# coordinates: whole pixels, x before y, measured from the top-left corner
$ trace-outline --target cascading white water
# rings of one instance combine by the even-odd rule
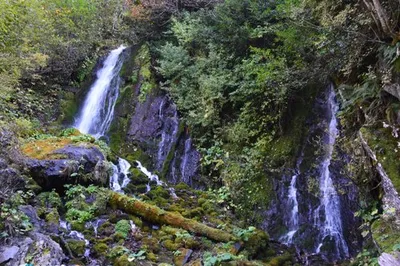
[[[285,244],[292,244],[294,235],[298,231],[299,227],[299,207],[297,195],[297,179],[300,173],[300,166],[303,160],[304,152],[304,147],[301,154],[296,163],[295,173],[292,177],[288,191],[288,199],[287,204],[288,208],[291,208],[289,220],[287,224],[289,231],[286,235],[283,236],[279,239]]]
[[[148,177],[150,181],[154,181],[158,184],[156,185],[163,185],[163,182],[158,179],[160,178],[156,175],[147,170],[139,161],[136,161],[137,165],[137,168],[144,174]]]
[[[119,93],[120,78],[119,75],[123,62],[120,60],[120,56],[126,47],[121,45],[120,47],[112,51],[106,59],[102,68],[97,71],[97,78],[93,85],[92,85],[86,98],[82,109],[78,118],[74,126],[81,132],[87,134],[91,134],[97,138],[104,135],[110,125],[113,118],[114,109]]]
[[[330,113],[330,118],[328,132],[327,150],[323,161],[320,166],[321,174],[319,179],[320,195],[320,204],[314,212],[314,223],[317,228],[320,228],[319,243],[318,247],[316,249],[316,253],[320,252],[325,240],[329,240],[334,241],[335,244],[336,254],[347,257],[349,256],[349,252],[347,244],[343,236],[342,222],[340,208],[340,200],[332,180],[329,168],[331,161],[335,142],[338,135],[338,125],[336,117],[336,114],[339,108],[335,98],[335,94],[332,85],[329,91],[328,102]],[[325,218],[321,220],[321,216]]]
[[[298,174],[296,174],[292,176],[292,177],[288,193],[288,205],[292,206],[290,219],[288,224],[289,232],[281,238],[281,241],[285,244],[289,244],[293,243],[293,237],[299,228],[298,217],[298,206],[297,193],[297,189],[296,185]]]
[[[118,158],[118,166],[114,165],[115,164],[112,165],[113,169],[113,173],[111,177],[110,178],[110,188],[114,191],[122,193],[122,188],[126,187],[129,184],[130,180],[129,176],[130,174],[129,170],[131,166],[127,160],[120,158]]]

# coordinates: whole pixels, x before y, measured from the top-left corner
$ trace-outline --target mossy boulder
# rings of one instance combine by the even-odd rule
[[[245,241],[244,247],[248,253],[251,258],[253,257],[258,258],[258,255],[263,254],[263,251],[267,250],[269,243],[269,237],[267,233],[261,230],[256,229],[253,233],[249,236],[247,241]]]
[[[74,255],[80,257],[84,255],[85,251],[85,245],[86,247],[85,241],[81,240],[70,239],[66,240],[66,241],[71,251]]]
[[[93,248],[95,255],[100,256],[104,256],[106,255],[109,248],[107,244],[103,243],[96,243]]]
[[[117,222],[115,226],[115,232],[116,234],[120,234],[122,237],[126,239],[128,237],[129,233],[131,230],[131,226],[129,221],[127,220],[121,220]]]

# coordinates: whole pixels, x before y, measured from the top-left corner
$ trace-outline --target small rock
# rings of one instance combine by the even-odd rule
[[[0,169],[4,169],[7,168],[8,165],[6,161],[2,158],[0,158]]]
[[[180,252],[179,255],[178,255],[174,257],[174,261],[175,265],[179,266],[183,266],[185,264],[189,262],[191,254],[193,253],[193,250],[189,249],[180,248],[178,251]]]
[[[384,253],[378,258],[378,262],[380,266],[400,266],[400,253],[398,252],[397,252],[393,255],[388,253]]]
[[[16,246],[6,247],[3,251],[0,251],[0,264],[7,262],[10,260],[14,259],[15,255],[18,253],[19,249],[20,248]]]
[[[39,230],[41,227],[41,221],[37,214],[36,210],[33,206],[29,205],[21,205],[20,207],[19,205],[19,210],[25,214],[27,216],[28,216],[30,221],[36,230]]]

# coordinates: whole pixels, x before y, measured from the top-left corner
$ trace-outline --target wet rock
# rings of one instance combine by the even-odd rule
[[[179,251],[179,255],[174,256],[174,261],[175,265],[179,266],[183,266],[184,264],[188,263],[191,255],[192,255],[193,251],[194,250],[181,248],[177,251]]]
[[[9,266],[18,265],[25,265],[27,264],[49,266],[54,266],[61,265],[63,260],[66,258],[59,244],[54,241],[48,236],[41,234],[42,233],[32,232],[29,237],[23,238],[15,238],[11,240],[11,245],[3,247],[0,251],[0,263],[5,262],[5,265]]]
[[[83,185],[93,184],[98,185],[103,185],[107,183],[109,173],[106,169],[105,158],[101,151],[95,147],[85,147],[69,145],[61,149],[55,151],[54,153],[65,159],[44,160],[32,159],[30,158],[26,159],[26,164],[30,174],[33,178],[43,189],[48,190],[55,189],[59,192],[64,192],[64,184],[74,184],[79,183]],[[90,180],[86,180],[83,178],[77,178],[77,172],[81,175],[92,174],[93,171],[95,174]],[[100,173],[103,169],[105,172]]]
[[[84,240],[81,240],[69,239],[65,241],[67,242],[70,249],[75,256],[79,257],[83,256],[85,252],[85,248],[86,244]]]
[[[93,171],[94,168],[98,162],[105,159],[104,155],[103,154],[98,148],[94,147],[86,147],[78,146],[68,145],[63,148],[55,151],[52,153],[58,155],[67,156],[68,159],[77,161],[84,167],[84,171],[86,172]]]
[[[21,205],[23,206],[19,206],[19,210],[25,214],[27,217],[28,215],[29,220],[35,229],[36,230],[40,230],[42,226],[42,223],[40,219],[37,214],[36,210],[33,206],[29,205]]]
[[[14,259],[17,254],[19,250],[19,247],[15,246],[10,246],[12,247],[7,247],[0,251],[0,264],[7,262],[13,259]]]
[[[396,252],[393,256],[393,254],[384,253],[378,258],[378,262],[380,266],[400,266],[400,252]]]
[[[1,186],[0,190],[4,191],[6,195],[7,191],[9,193],[18,190],[23,189],[26,183],[24,178],[20,173],[19,171],[13,168],[6,167],[8,168],[2,169],[0,171],[0,180]]]
[[[7,168],[8,164],[3,158],[0,158],[0,169],[4,169]]]

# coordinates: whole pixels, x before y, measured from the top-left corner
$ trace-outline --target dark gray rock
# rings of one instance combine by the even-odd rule
[[[106,159],[100,150],[94,147],[83,147],[69,145],[54,152],[56,154],[67,159],[40,160],[28,158],[24,161],[29,171],[29,173],[39,186],[46,190],[56,189],[59,192],[64,192],[64,184],[74,184],[78,183],[84,185],[94,184],[97,185],[102,185],[107,184],[109,174],[107,170],[101,175],[97,172],[97,179],[94,174],[95,170],[100,171],[101,162]],[[90,179],[81,177],[88,174],[92,175]]]
[[[61,149],[54,151],[53,154],[61,155],[66,156],[70,160],[78,161],[80,165],[84,166],[84,171],[87,172],[93,171],[93,170],[96,165],[98,161],[105,160],[105,158],[101,151],[98,148],[94,147],[83,147],[79,146],[67,145]]]
[[[1,158],[0,159],[0,169],[4,169],[7,168],[8,164],[5,159]]]
[[[0,197],[2,197],[6,198],[13,193],[18,190],[20,190],[24,188],[26,183],[24,178],[20,173],[19,171],[13,168],[6,168],[0,170]]]
[[[17,254],[19,250],[19,247],[15,246],[10,246],[12,247],[7,247],[0,251],[0,264],[7,262],[14,259]]]
[[[40,230],[42,226],[42,223],[40,219],[37,214],[36,210],[33,206],[29,205],[21,205],[20,207],[19,205],[19,210],[29,217],[29,219],[35,229],[36,230]]]
[[[5,263],[4,265],[10,266],[19,265],[25,265],[28,263],[35,265],[48,266],[57,266],[62,265],[62,263],[66,258],[59,244],[52,240],[49,236],[36,232],[29,233],[29,237],[23,238],[15,238],[10,240],[11,244],[7,246],[0,247],[0,263]],[[31,256],[32,253],[35,256]]]

